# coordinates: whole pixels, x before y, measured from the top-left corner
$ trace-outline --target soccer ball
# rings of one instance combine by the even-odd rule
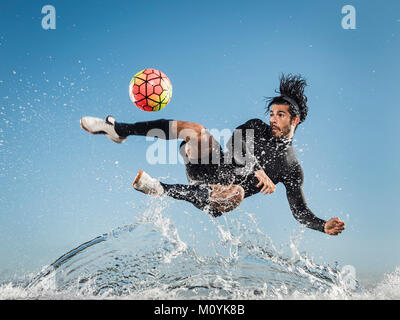
[[[144,69],[135,75],[130,82],[129,89],[129,95],[132,102],[140,109],[146,111],[158,111],[164,108],[170,100],[172,96],[172,86],[170,80],[163,72],[155,69]]]

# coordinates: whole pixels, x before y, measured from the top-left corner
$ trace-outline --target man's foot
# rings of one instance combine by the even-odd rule
[[[125,141],[126,137],[122,137],[117,134],[114,127],[115,125],[115,119],[111,116],[107,116],[105,120],[99,118],[91,117],[87,117],[80,118],[80,124],[83,129],[92,134],[102,134],[108,137],[112,141],[117,143],[121,143]]]
[[[135,179],[132,185],[135,189],[149,195],[157,196],[161,196],[164,192],[164,189],[158,180],[149,176],[147,173],[142,170],[140,170]]]

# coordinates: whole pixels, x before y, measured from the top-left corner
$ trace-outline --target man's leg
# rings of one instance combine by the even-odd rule
[[[210,153],[214,151],[219,152],[220,146],[204,127],[200,124],[186,121],[161,119],[153,121],[139,122],[129,124],[116,122],[114,118],[108,116],[105,120],[89,117],[85,117],[81,119],[81,127],[92,134],[104,134],[115,142],[120,142],[125,140],[129,135],[154,136],[166,139],[182,139],[186,142],[185,147],[185,153],[190,161],[201,160],[205,158],[209,159]],[[244,191],[242,187],[237,185],[220,185],[216,184],[204,185],[185,185],[177,184],[171,185],[165,184],[161,184],[166,194],[176,199],[189,201],[197,207],[203,210],[210,207],[212,215],[217,216],[234,209],[240,204],[244,197]],[[141,172],[135,179],[133,186],[140,191],[150,194],[159,194],[162,188],[158,188],[157,181],[146,174],[148,181],[151,181],[150,186],[143,183],[139,188]]]
[[[215,216],[219,216],[224,212],[228,212],[233,210],[240,205],[244,198],[244,189],[238,185],[231,185],[211,184],[207,183],[207,176],[208,172],[204,172],[203,184],[187,185],[170,185],[162,184],[168,195],[176,199],[189,201],[198,208],[206,211]],[[186,157],[190,163],[186,165],[187,172],[189,177],[193,173],[192,170],[197,171],[195,176],[201,176],[204,165],[207,166],[209,160],[220,159],[220,154],[222,150],[219,144],[206,129],[202,124],[182,121],[174,121],[171,125],[172,131],[176,133],[176,136],[183,139],[186,143],[184,143]],[[207,160],[206,164],[202,164],[204,160]],[[193,166],[192,162],[196,163]]]
[[[125,138],[131,135],[150,136],[168,140],[172,139],[176,139],[176,134],[173,133],[171,129],[171,124],[175,121],[164,119],[159,119],[159,120],[139,122],[133,123],[123,123],[115,122],[115,130],[117,134]]]
[[[219,157],[221,149],[220,145],[214,138],[206,129],[202,124],[192,122],[182,121],[176,120],[171,123],[171,128],[178,138],[184,140],[184,152],[188,160],[192,163],[199,164],[199,163],[208,164],[211,158],[219,164]]]
[[[158,120],[132,123],[132,124],[115,122],[115,130],[119,136],[124,137],[131,135],[136,135],[158,137],[168,140],[175,139],[181,139],[186,142],[185,149],[186,154],[191,160],[204,158],[208,158],[209,154],[213,151],[213,147],[220,146],[202,124],[193,122],[177,120],[172,120],[160,119]]]
[[[112,116],[108,116],[104,119],[86,116],[80,119],[80,124],[83,129],[90,133],[98,135],[104,135],[114,142],[119,143],[124,142],[129,135],[136,135],[157,137],[165,139],[173,139],[177,137],[170,131],[172,120],[162,119],[151,121],[131,123],[118,123]]]
[[[244,196],[244,190],[241,186],[235,185],[226,186],[220,185],[195,185],[169,184],[161,183],[162,187],[164,188],[165,194],[179,200],[184,200],[189,202],[199,209],[207,212],[216,217],[222,215],[222,213],[231,211],[238,207],[243,200]]]
[[[213,188],[209,199],[211,207],[216,209],[221,212],[228,212],[233,210],[238,207],[244,198],[244,190],[242,186],[236,185],[211,185],[212,189]]]
[[[211,184],[207,183],[207,176],[204,176],[202,180],[206,183],[191,185],[172,185],[162,184],[167,195],[180,200],[184,200],[190,202],[199,209],[206,211],[214,216],[220,216],[222,213],[231,211],[238,207],[244,198],[244,189],[238,185],[231,185]],[[195,176],[201,176],[202,165],[208,165],[210,160],[216,159],[220,160],[220,153],[222,150],[219,144],[206,129],[202,124],[183,121],[174,121],[171,125],[172,132],[174,132],[178,138],[185,140],[185,154],[189,161],[196,164],[187,164],[187,170],[190,165],[190,170],[186,172],[191,176],[191,170],[200,170]],[[206,164],[202,164],[205,159],[207,160]]]
[[[123,123],[117,122],[112,116],[107,116],[105,120],[93,117],[83,117],[80,121],[81,127],[89,133],[105,135],[113,141],[119,143],[123,141],[130,135],[151,136],[166,139],[182,139],[186,141],[190,150],[190,154],[191,158],[197,157],[197,149],[205,148],[206,153],[210,151],[206,142],[201,146],[202,141],[211,143],[214,139],[209,139],[211,136],[202,125],[194,122],[174,120],[162,119],[157,120],[132,123]]]

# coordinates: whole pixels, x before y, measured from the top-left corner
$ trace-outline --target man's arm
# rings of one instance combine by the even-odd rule
[[[338,235],[345,229],[344,222],[337,218],[331,218],[330,220],[326,221],[315,216],[312,212],[308,207],[303,193],[302,187],[304,179],[302,168],[298,165],[294,168],[294,172],[290,176],[290,181],[286,181],[284,182],[286,189],[287,197],[292,213],[296,220],[308,227],[312,229],[316,230],[332,235]]]
[[[284,181],[287,197],[291,211],[296,220],[310,228],[321,232],[325,232],[324,229],[326,221],[315,216],[312,212],[308,207],[305,198],[302,188],[303,183],[304,179],[304,174],[301,166],[298,164],[294,166],[291,173],[287,177],[289,181]]]
[[[299,167],[300,171],[290,177],[296,177],[295,182],[285,184],[286,188],[287,196],[291,210],[296,220],[310,228],[323,232],[324,232],[325,221],[316,217],[308,208],[306,204],[304,195],[301,187],[303,179],[302,172],[301,168]],[[266,174],[263,169],[255,171],[255,175],[259,181],[257,187],[261,187],[260,193],[268,194],[273,193],[277,187],[275,185]]]
[[[291,211],[296,220],[308,227],[312,229],[317,230],[321,232],[325,232],[324,228],[326,221],[315,216],[308,207],[306,203],[304,195],[301,186],[288,186],[284,185],[286,186],[286,191],[287,197]]]
[[[259,169],[254,172],[254,174],[258,180],[259,182],[256,186],[261,188],[260,192],[264,193],[264,195],[273,193],[275,191],[276,187],[276,186],[270,178],[268,177],[263,169]]]

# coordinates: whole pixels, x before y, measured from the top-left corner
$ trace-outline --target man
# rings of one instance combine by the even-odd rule
[[[270,99],[267,108],[270,118],[269,125],[258,119],[252,119],[238,127],[227,144],[228,150],[225,154],[220,145],[201,124],[185,121],[160,119],[155,121],[130,123],[117,123],[113,117],[107,116],[105,120],[91,117],[81,118],[81,127],[92,134],[103,134],[116,143],[121,143],[130,135],[154,136],[164,139],[183,139],[180,149],[181,154],[184,159],[189,184],[165,184],[151,177],[141,169],[132,184],[135,189],[144,193],[155,196],[167,195],[176,199],[188,201],[200,209],[216,217],[237,208],[244,199],[257,193],[269,194],[275,191],[277,183],[281,182],[285,185],[287,198],[293,215],[299,222],[312,229],[332,235],[338,235],[345,229],[344,222],[337,218],[325,221],[315,216],[308,207],[302,190],[303,172],[292,146],[292,139],[298,125],[305,120],[308,112],[307,98],[304,94],[306,82],[301,76],[281,75],[279,95]]]

